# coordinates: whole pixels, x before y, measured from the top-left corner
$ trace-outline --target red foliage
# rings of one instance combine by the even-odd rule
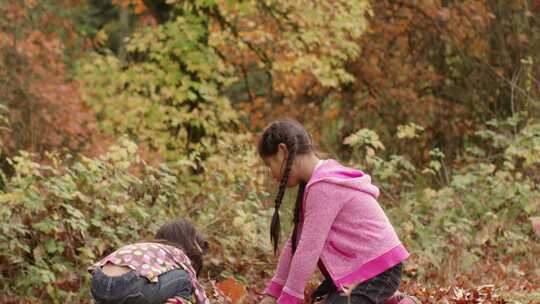
[[[71,23],[56,16],[50,12],[43,12],[37,20],[29,21],[29,12],[35,8],[18,2],[14,2],[1,8],[6,17],[5,22],[16,32],[0,31],[0,98],[8,108],[9,132],[2,132],[3,150],[10,155],[22,149],[42,155],[45,151],[60,148],[66,148],[72,151],[80,151],[92,147],[97,131],[95,116],[92,110],[84,104],[79,95],[78,82],[68,79],[69,70],[64,60],[65,42],[75,35]],[[66,33],[64,41],[60,36],[59,31]]]

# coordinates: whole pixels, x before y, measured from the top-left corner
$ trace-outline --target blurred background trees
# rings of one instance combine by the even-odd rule
[[[88,302],[86,265],[119,244],[152,235],[161,222],[176,216],[189,216],[208,235],[212,243],[206,276],[218,281],[234,278],[240,285],[226,285],[225,289],[249,287],[243,301],[257,303],[257,294],[272,271],[272,257],[269,249],[267,201],[274,193],[254,153],[255,137],[270,120],[290,115],[306,125],[323,151],[371,174],[383,193],[381,202],[413,255],[406,267],[405,289],[427,301],[452,300],[452,288],[473,289],[484,284],[495,284],[500,298],[528,303],[538,298],[539,267],[540,201],[538,166],[540,147],[539,103],[540,1],[518,1],[312,1],[48,0],[0,1],[0,94],[1,174],[0,275],[4,302]],[[470,292],[479,298],[486,290]]]

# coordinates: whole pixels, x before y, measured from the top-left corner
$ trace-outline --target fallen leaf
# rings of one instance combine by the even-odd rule
[[[228,278],[227,280],[220,282],[216,284],[217,286],[226,296],[230,298],[232,304],[241,303],[241,302],[245,297],[247,293],[247,291],[244,285],[238,282],[232,278]]]

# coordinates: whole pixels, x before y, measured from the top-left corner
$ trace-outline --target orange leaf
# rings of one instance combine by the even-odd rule
[[[241,303],[241,302],[246,295],[247,293],[245,286],[232,278],[228,278],[227,280],[220,282],[216,284],[219,289],[228,297],[230,298],[232,304]]]
[[[134,3],[135,6],[134,11],[134,12],[139,15],[145,12],[146,11],[146,7],[142,1],[143,0],[139,0]]]

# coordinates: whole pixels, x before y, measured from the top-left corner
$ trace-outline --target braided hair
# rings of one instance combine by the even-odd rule
[[[258,143],[258,152],[261,157],[270,157],[276,155],[280,144],[284,144],[287,148],[288,152],[285,159],[285,167],[279,185],[277,194],[274,201],[274,213],[272,219],[270,231],[270,238],[273,245],[274,252],[277,252],[280,235],[280,222],[279,211],[288,182],[294,159],[299,155],[308,153],[313,151],[311,138],[308,133],[301,124],[291,119],[283,119],[271,123],[264,131]],[[300,183],[296,200],[293,219],[294,227],[292,237],[293,252],[296,251],[298,227],[300,223],[300,218],[303,198],[306,182],[304,181]]]

